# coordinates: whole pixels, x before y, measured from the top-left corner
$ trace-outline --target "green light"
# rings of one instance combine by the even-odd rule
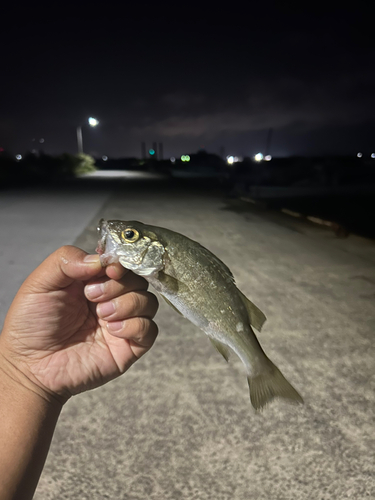
[[[188,155],[183,155],[182,154],[181,159],[183,162],[188,161],[190,161],[190,156]]]
[[[155,150],[151,149],[150,148],[149,153],[150,155],[154,155],[155,154]]]

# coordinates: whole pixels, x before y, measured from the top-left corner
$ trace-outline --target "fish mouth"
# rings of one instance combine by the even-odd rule
[[[100,255],[100,261],[103,266],[119,261],[119,257],[117,254],[117,246],[118,246],[112,237],[108,226],[108,222],[103,219],[100,219],[97,228],[99,238],[98,243],[96,248],[96,252]]]
[[[96,251],[99,255],[103,255],[105,253],[106,247],[106,243],[108,231],[108,226],[106,221],[102,218],[99,222],[97,226],[97,232],[99,237],[98,244],[96,250]]]

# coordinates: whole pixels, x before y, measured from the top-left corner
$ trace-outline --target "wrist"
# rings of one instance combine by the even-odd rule
[[[15,395],[19,395],[26,399],[31,399],[52,407],[60,411],[65,402],[69,399],[54,393],[43,387],[36,381],[34,376],[12,359],[12,355],[7,355],[0,341],[0,385],[3,391],[7,389]]]
[[[0,492],[0,499],[10,499],[14,498],[31,499],[34,492],[45,461],[56,424],[62,408],[62,404],[42,390],[35,384],[7,358],[0,342]]]

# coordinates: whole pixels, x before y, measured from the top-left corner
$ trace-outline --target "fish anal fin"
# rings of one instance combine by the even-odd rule
[[[211,342],[218,351],[224,358],[228,363],[229,360],[229,353],[230,353],[229,349],[226,345],[219,341],[211,337],[209,337],[209,338]]]
[[[179,314],[183,316],[181,312],[167,299],[164,295],[160,294],[167,304],[171,307]]]
[[[254,304],[239,290],[240,296],[242,301],[246,308],[248,315],[250,323],[256,330],[260,332],[262,327],[266,320],[266,317],[262,311]]]

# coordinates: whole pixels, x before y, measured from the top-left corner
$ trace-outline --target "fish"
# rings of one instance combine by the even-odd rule
[[[219,258],[199,243],[180,233],[164,228],[146,224],[136,221],[107,220],[100,219],[98,226],[99,240],[96,250],[103,266],[118,262],[124,267],[145,278],[173,309],[204,331],[214,346],[228,362],[230,353],[234,353],[241,359],[246,371],[251,403],[255,410],[260,410],[276,397],[283,398],[293,403],[303,403],[303,399],[264,352],[253,330],[260,331],[266,319],[265,314],[237,288],[232,272]]]

